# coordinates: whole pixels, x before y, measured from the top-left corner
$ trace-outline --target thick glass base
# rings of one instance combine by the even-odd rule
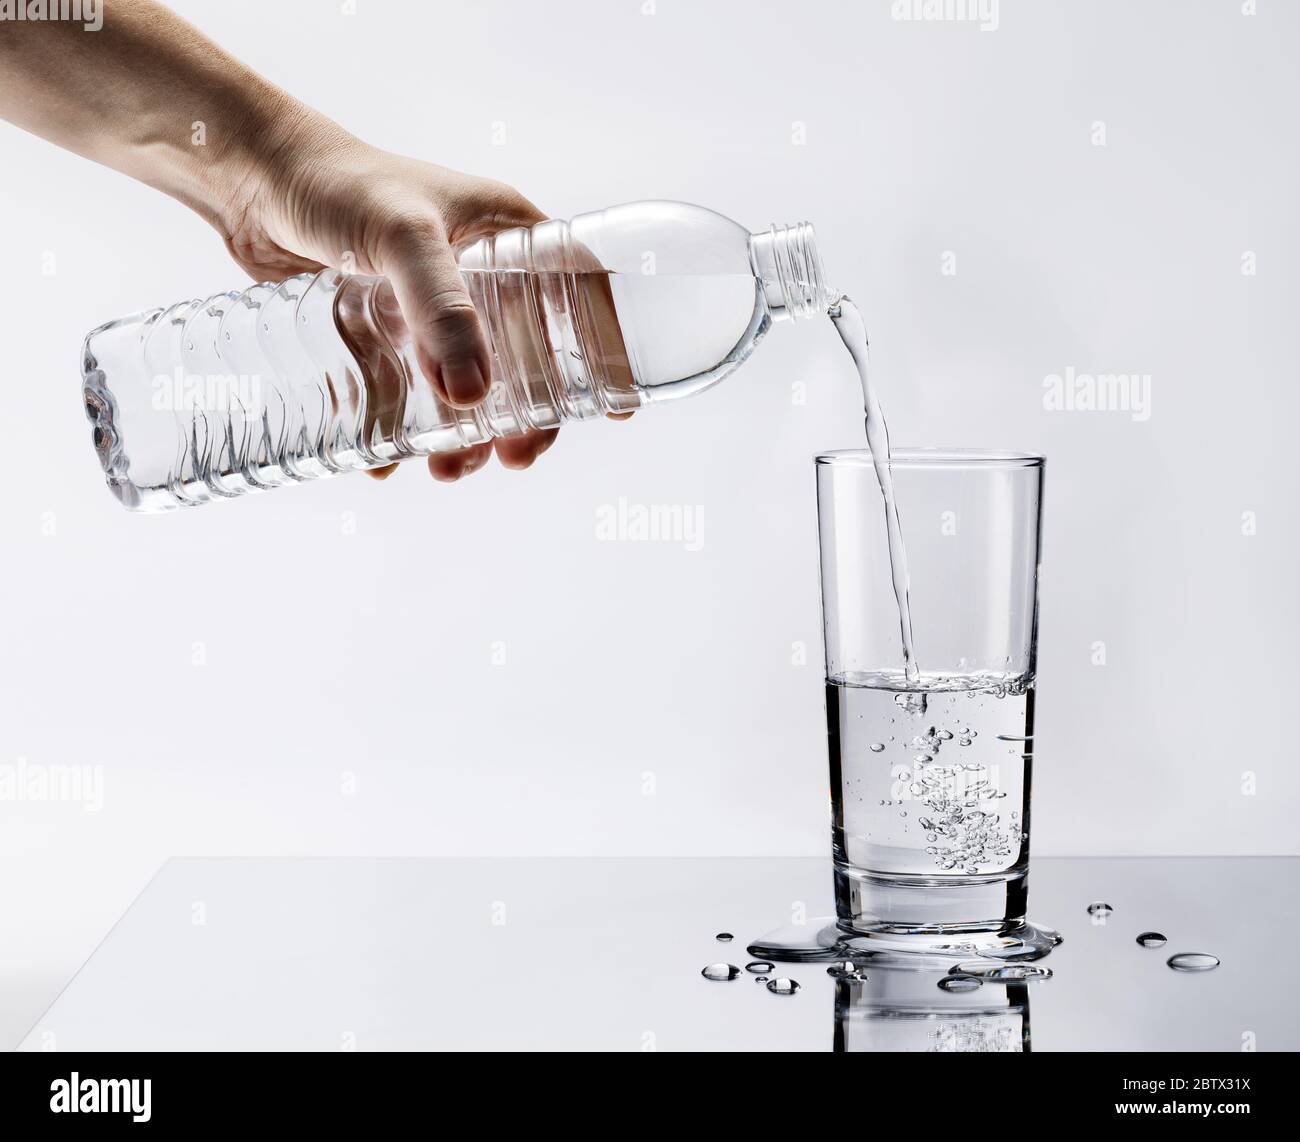
[[[933,877],[875,873],[836,862],[834,870],[835,903],[839,926],[846,931],[867,934],[877,933],[951,935],[995,932],[1023,921],[1027,911],[1028,873],[1025,867],[1009,874]]]
[[[920,970],[946,970],[963,960],[986,958],[1005,961],[1033,961],[1046,955],[1062,940],[1058,933],[1025,920],[1028,880],[1026,867],[1005,874],[933,877],[875,873],[835,862],[834,881],[837,916],[780,928],[749,945],[749,952],[758,958],[787,962],[841,961],[882,964]]]

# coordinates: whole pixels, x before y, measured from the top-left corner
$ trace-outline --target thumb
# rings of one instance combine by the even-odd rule
[[[479,320],[464,284],[441,222],[431,215],[398,223],[384,244],[377,269],[391,280],[398,305],[410,332],[420,368],[440,396],[454,407],[467,408],[479,403],[487,393],[491,375],[490,358]]]

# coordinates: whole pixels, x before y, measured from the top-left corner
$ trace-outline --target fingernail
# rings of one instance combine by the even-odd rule
[[[487,384],[477,362],[472,359],[462,359],[445,363],[442,367],[442,378],[449,396],[455,404],[470,405],[482,400],[487,388]]]

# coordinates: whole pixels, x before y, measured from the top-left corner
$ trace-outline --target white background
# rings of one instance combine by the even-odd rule
[[[1291,738],[1297,633],[1294,438],[1297,419],[1297,7],[1270,0],[1246,16],[1239,1],[1000,3],[998,26],[893,21],[888,3],[657,2],[563,2],[403,3],[224,0],[176,7],[249,64],[375,144],[511,182],[556,216],[654,196],[700,202],[751,225],[813,220],[831,278],[865,305],[894,443],[1008,447],[1048,454],[1034,847],[1038,854],[1268,854],[1300,850]],[[0,802],[0,1039],[15,1039],[169,854],[823,854],[828,844],[812,454],[861,441],[855,387],[831,328],[779,326],[743,370],[709,395],[618,424],[577,425],[526,475],[493,468],[452,488],[433,484],[415,463],[383,485],[355,476],[165,517],[130,517],[106,493],[79,405],[78,347],[88,328],[119,314],[241,283],[215,235],[177,203],[0,123],[5,517],[0,669],[0,764],[101,765],[104,804]],[[1076,371],[1151,375],[1152,416],[1044,409],[1044,377]],[[596,511],[618,501],[701,506],[704,546],[597,541]]]

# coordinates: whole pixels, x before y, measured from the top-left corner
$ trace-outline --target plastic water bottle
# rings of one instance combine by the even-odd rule
[[[489,439],[625,411],[696,393],[715,384],[746,359],[774,321],[824,314],[837,296],[826,284],[811,225],[799,224],[755,233],[708,209],[675,202],[642,202],[498,233],[465,249],[458,262],[490,347],[492,375],[488,397],[474,410],[453,409],[440,399],[423,375],[388,279],[326,270],[144,312],[107,323],[87,335],[83,352],[83,397],[108,485],[126,509],[155,512],[479,444]]]

